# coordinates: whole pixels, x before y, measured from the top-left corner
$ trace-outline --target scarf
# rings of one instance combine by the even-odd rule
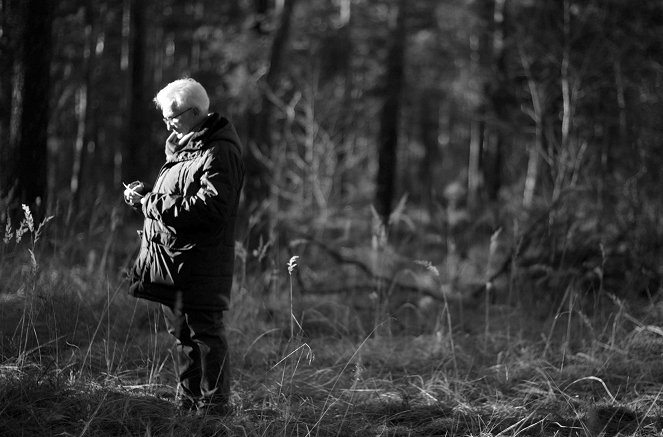
[[[165,146],[165,151],[166,157],[168,161],[172,160],[175,154],[183,148],[194,133],[193,131],[186,134],[179,138],[176,132],[171,133],[169,137],[167,138]]]
[[[212,114],[207,114],[209,115],[198,124],[192,128],[190,132],[180,137],[178,133],[172,132],[169,136],[166,141],[165,148],[165,152],[167,160],[168,161],[172,160],[175,154],[179,151],[184,148],[184,147],[192,136],[199,131],[204,130],[203,127],[208,121],[213,119]]]

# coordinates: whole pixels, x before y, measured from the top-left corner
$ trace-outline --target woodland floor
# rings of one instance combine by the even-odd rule
[[[545,336],[555,329],[548,325],[537,336],[534,324],[527,331],[507,324],[523,313],[498,306],[492,309],[490,330],[480,323],[483,315],[466,312],[466,318],[476,317],[475,329],[454,327],[449,332],[444,313],[430,331],[413,334],[385,326],[362,335],[342,329],[344,321],[319,318],[290,339],[288,322],[272,320],[272,330],[229,329],[233,352],[233,412],[226,416],[182,414],[173,403],[173,378],[168,339],[150,306],[143,306],[133,318],[135,326],[114,340],[111,325],[102,337],[86,344],[55,339],[33,348],[22,348],[20,354],[8,355],[13,344],[6,339],[0,371],[0,436],[146,436],[278,435],[299,436],[551,436],[662,435],[661,411],[663,331],[624,312],[612,314],[603,325],[606,342],[600,336],[559,343]],[[110,309],[106,324],[127,309],[120,306]]]
[[[294,236],[281,248],[280,260],[263,268],[246,268],[249,255],[237,247],[239,269],[227,326],[232,358],[232,413],[225,416],[184,414],[176,409],[171,340],[154,305],[126,296],[126,281],[115,276],[132,259],[131,249],[115,246],[115,241],[135,241],[135,229],[107,236],[102,225],[91,228],[86,243],[58,234],[45,252],[33,251],[35,246],[5,246],[0,268],[0,436],[477,436],[536,436],[663,435],[662,405],[663,302],[655,292],[640,301],[625,301],[608,291],[608,285],[582,289],[573,279],[560,286],[564,271],[549,269],[546,289],[542,280],[494,278],[490,295],[476,292],[476,278],[490,277],[491,264],[504,265],[504,253],[487,234],[485,244],[461,259],[448,254],[437,264],[422,259],[421,253],[437,256],[426,244],[440,245],[440,240],[424,234],[421,245],[410,239],[377,252],[368,237],[364,242],[342,233],[323,235],[326,245]],[[293,254],[301,257],[291,276],[285,266]]]

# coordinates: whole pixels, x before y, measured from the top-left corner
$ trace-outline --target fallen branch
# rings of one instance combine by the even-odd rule
[[[369,293],[376,290],[376,283],[388,283],[390,286],[406,292],[423,294],[441,302],[452,300],[457,301],[472,297],[466,293],[444,293],[441,289],[441,285],[439,290],[410,284],[399,281],[395,279],[397,272],[391,277],[387,277],[374,273],[370,267],[360,260],[345,255],[324,243],[308,236],[304,236],[296,240],[298,244],[304,242],[315,246],[321,249],[338,264],[342,264],[355,266],[368,277],[371,282],[355,284],[338,287],[318,288],[317,286],[314,291],[307,287],[299,274],[297,276],[298,283],[303,293],[322,294],[320,295],[352,292],[363,293]]]
[[[565,193],[563,193],[551,203],[546,210],[535,219],[522,234],[518,243],[513,247],[511,247],[505,259],[498,269],[489,276],[485,282],[472,291],[472,297],[476,298],[481,294],[486,291],[487,287],[496,279],[509,271],[510,267],[518,255],[520,253],[530,245],[537,229],[544,221],[550,217],[550,213],[556,208]]]

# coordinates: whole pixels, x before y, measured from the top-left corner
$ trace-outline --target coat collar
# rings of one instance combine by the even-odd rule
[[[178,161],[188,159],[192,153],[198,152],[204,148],[206,139],[214,132],[219,129],[213,129],[221,119],[220,115],[216,113],[210,113],[204,121],[200,124],[198,129],[186,135],[178,140],[176,136],[171,134],[166,141],[165,150],[167,161]]]

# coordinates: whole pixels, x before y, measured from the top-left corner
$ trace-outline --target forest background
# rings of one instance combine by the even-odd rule
[[[436,435],[599,433],[607,425],[642,433],[658,431],[657,385],[663,376],[655,365],[663,346],[660,297],[661,217],[660,173],[663,105],[663,5],[657,0],[601,0],[540,2],[529,0],[280,0],[178,1],[0,0],[0,220],[4,233],[0,254],[0,379],[6,390],[0,396],[0,431],[11,436],[29,415],[35,434],[53,428],[76,435],[124,432],[133,435],[230,434]],[[238,271],[229,327],[239,376],[235,380],[238,414],[225,422],[176,420],[167,394],[173,380],[167,342],[153,308],[125,297],[125,274],[134,254],[140,218],[121,203],[122,182],[154,179],[162,162],[165,129],[151,99],[168,81],[190,75],[207,87],[214,110],[231,118],[243,139],[248,174],[237,241]]]

